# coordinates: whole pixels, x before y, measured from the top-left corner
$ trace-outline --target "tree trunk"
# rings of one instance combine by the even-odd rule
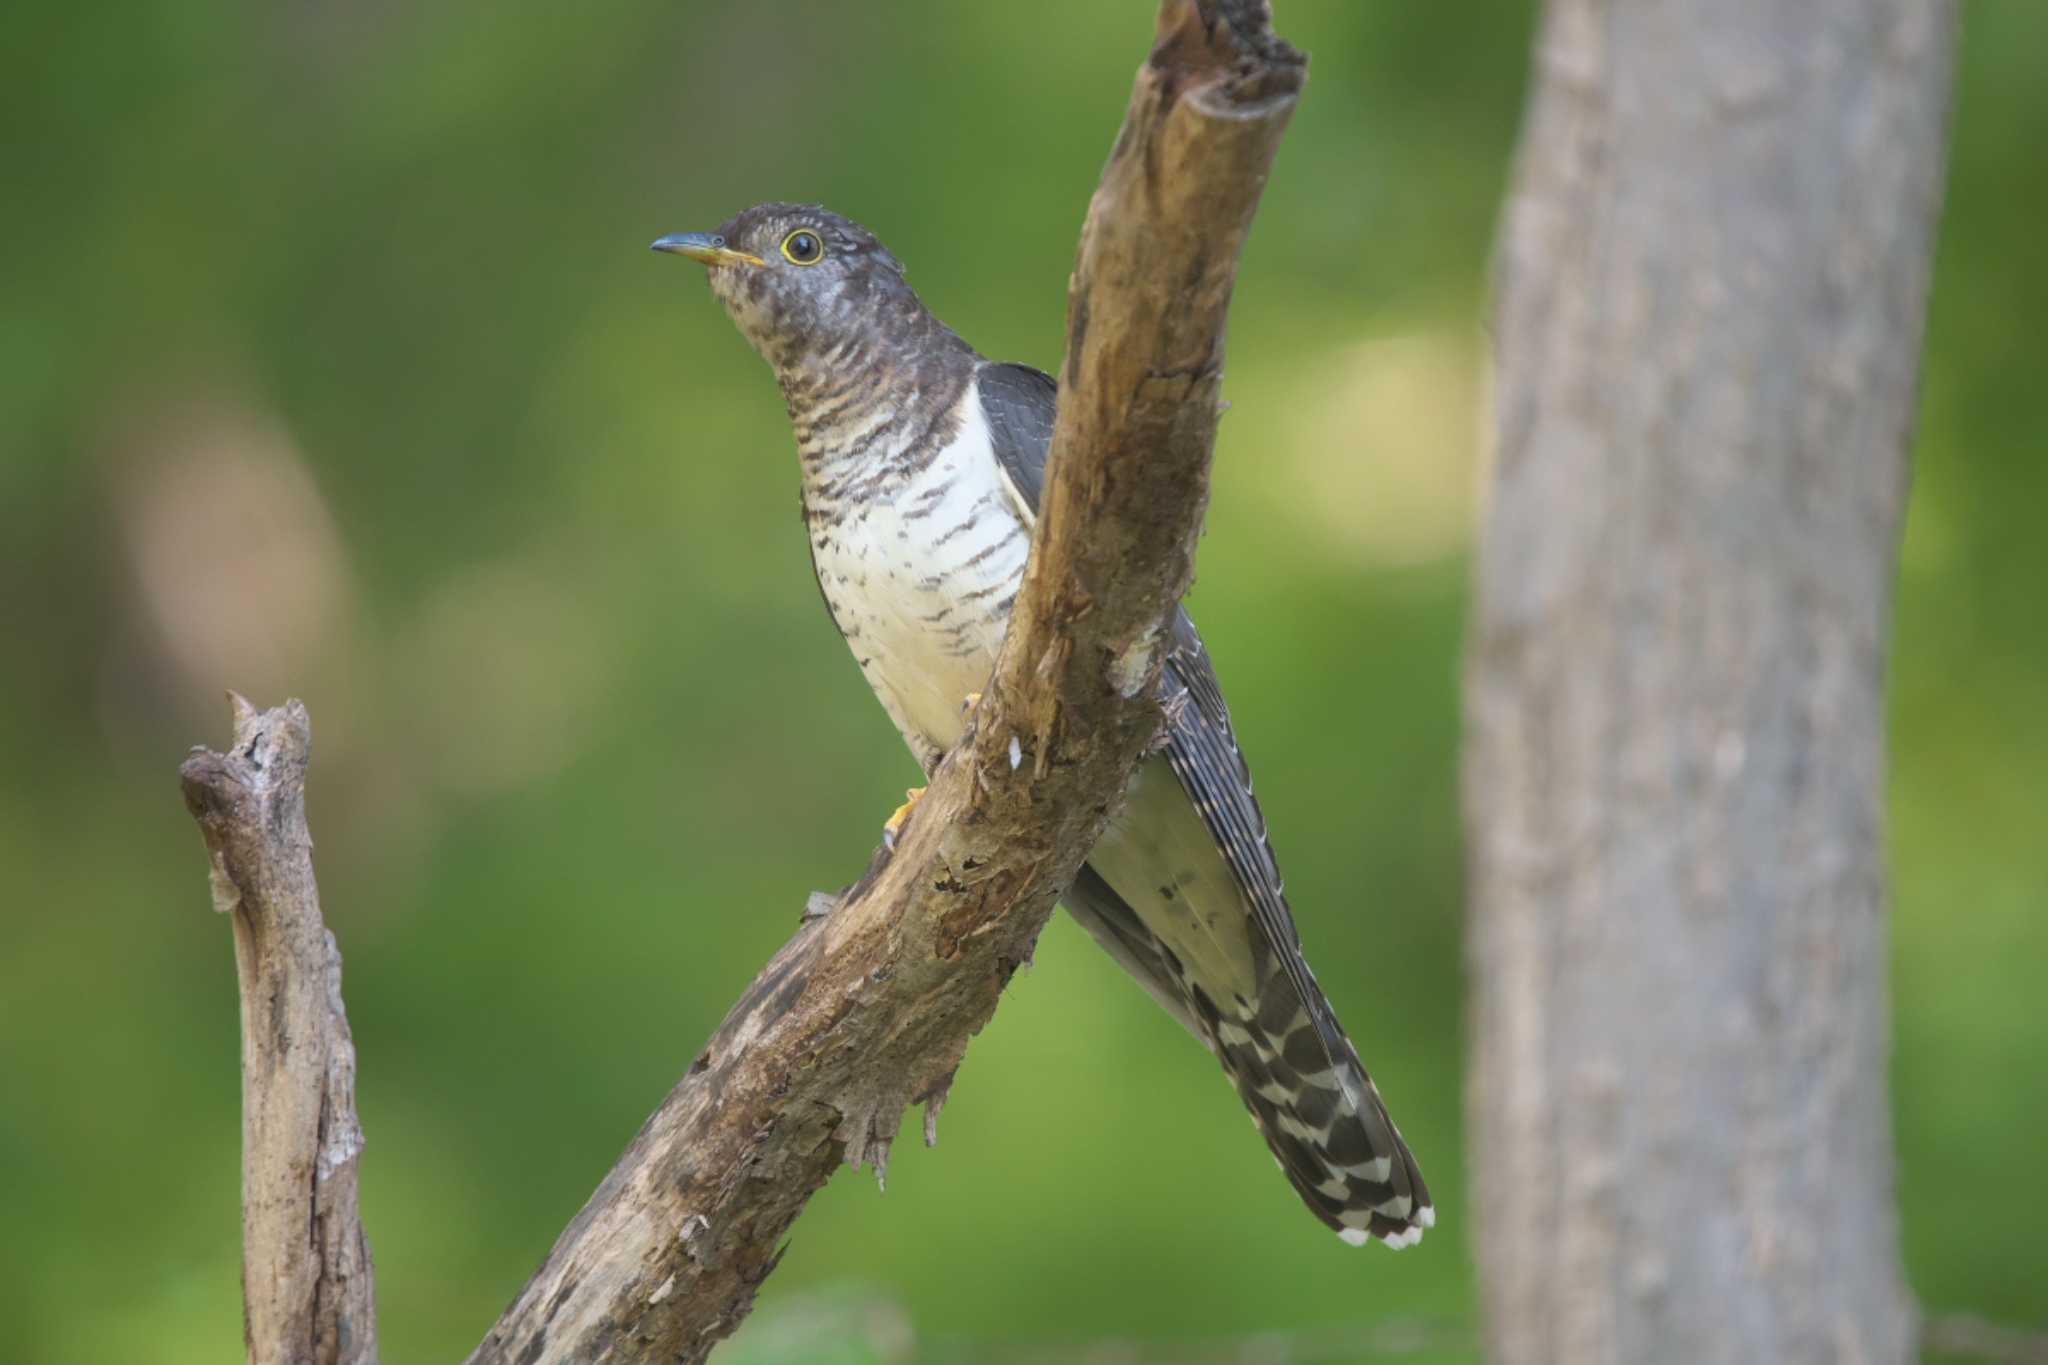
[[[1471,865],[1472,1112],[1479,1253],[1494,1362],[1905,1361],[1914,1355],[1914,1311],[1899,1262],[1887,1093],[1887,948],[1883,858],[1885,657],[1924,305],[1940,191],[1954,24],[1953,0],[1550,0],[1500,252],[1495,483],[1484,537],[1467,686],[1466,812]]]

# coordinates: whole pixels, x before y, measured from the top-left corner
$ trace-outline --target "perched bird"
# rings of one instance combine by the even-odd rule
[[[770,203],[744,210],[715,233],[670,234],[652,245],[706,265],[711,291],[778,378],[794,428],[813,569],[831,615],[880,701],[928,775],[965,730],[966,702],[987,684],[1024,571],[1055,415],[1056,381],[1034,368],[988,361],[928,311],[906,282],[902,265],[864,227],[815,206]],[[1304,959],[1261,813],[1208,652],[1184,610],[1176,615],[1162,686],[1169,722],[1163,751],[1140,764],[1122,813],[1104,833],[1063,903],[1096,940],[1219,1059],[1284,1173],[1311,1211],[1349,1244],[1412,1245],[1435,1220],[1424,1179]]]

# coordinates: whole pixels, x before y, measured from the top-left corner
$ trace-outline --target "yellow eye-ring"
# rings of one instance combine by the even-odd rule
[[[817,234],[807,229],[799,229],[786,236],[781,247],[782,253],[792,264],[807,265],[814,264],[821,260],[824,253],[823,243]]]

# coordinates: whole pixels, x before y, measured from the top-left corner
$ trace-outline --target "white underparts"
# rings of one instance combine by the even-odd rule
[[[863,672],[914,750],[923,753],[949,749],[963,731],[962,699],[985,688],[1007,624],[1008,609],[1021,581],[1031,536],[1014,509],[996,460],[978,396],[971,385],[962,395],[954,441],[917,467],[900,451],[865,449],[851,471],[826,457],[806,479],[814,563],[825,597]],[[833,479],[886,474],[893,464],[905,471],[835,505],[824,491]]]

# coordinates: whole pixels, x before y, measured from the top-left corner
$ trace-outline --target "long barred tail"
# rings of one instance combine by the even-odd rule
[[[1295,973],[1276,963],[1253,998],[1219,1008],[1210,992],[1190,979],[1181,958],[1148,929],[1092,867],[1084,868],[1064,901],[1070,914],[1174,1016],[1211,1046],[1285,1175],[1311,1212],[1353,1246],[1375,1236],[1394,1249],[1413,1245],[1436,1220],[1432,1202],[1419,1168],[1306,964],[1295,957]]]
[[[1275,971],[1247,1006],[1234,1001],[1220,1010],[1197,986],[1189,991],[1192,1008],[1280,1168],[1312,1213],[1352,1245],[1363,1245],[1370,1235],[1395,1249],[1415,1244],[1435,1221],[1434,1207],[1420,1169],[1320,990],[1309,984],[1314,998],[1305,1002],[1287,973]]]

